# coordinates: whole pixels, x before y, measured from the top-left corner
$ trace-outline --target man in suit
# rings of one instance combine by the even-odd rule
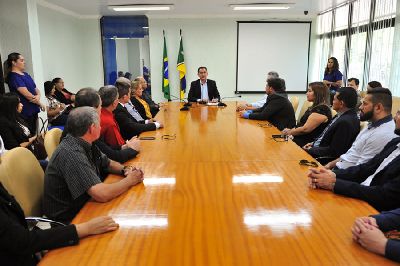
[[[398,137],[388,143],[380,153],[367,162],[359,165],[350,167],[346,169],[337,169],[332,171],[324,168],[316,169],[311,169],[308,175],[310,186],[333,191],[334,193],[363,200],[379,211],[385,211],[400,208],[400,138]],[[395,134],[400,136],[400,112],[398,111],[395,117],[395,121],[396,125]]]
[[[265,89],[268,96],[265,104],[260,108],[253,110],[249,110],[240,112],[240,117],[249,119],[262,120],[267,120],[280,130],[282,130],[285,128],[291,128],[295,126],[295,115],[293,107],[289,100],[288,100],[284,90],[283,84],[283,80],[279,78],[273,78],[267,80],[267,84]]]
[[[360,123],[355,109],[357,101],[357,93],[352,87],[343,87],[338,89],[334,97],[332,108],[337,112],[337,115],[333,118],[331,122],[314,142],[306,144],[303,148],[311,155],[315,158],[326,157],[337,158],[346,152],[351,146],[360,131]]]
[[[197,80],[192,82],[190,88],[188,96],[188,101],[191,102],[200,102],[219,101],[220,99],[220,95],[217,88],[216,83],[214,80],[207,79],[208,75],[207,68],[203,66],[202,66],[198,68],[198,75],[199,79]]]
[[[158,122],[154,122],[149,120],[143,120],[137,121],[129,112],[125,106],[130,103],[130,98],[131,92],[129,83],[124,82],[118,79],[115,85],[117,87],[119,96],[119,103],[116,108],[113,112],[120,129],[120,131],[124,139],[130,139],[134,136],[136,136],[143,132],[156,130],[158,128],[162,127],[162,123]],[[137,114],[139,117],[141,115]]]

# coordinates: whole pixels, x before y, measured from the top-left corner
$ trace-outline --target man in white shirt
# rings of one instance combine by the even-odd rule
[[[383,211],[395,209],[400,207],[400,138],[398,137],[389,142],[382,151],[366,163],[344,169],[328,170],[324,168],[315,169],[311,169],[308,175],[309,179],[309,183],[312,188],[318,188],[332,191],[336,194],[342,195],[363,200],[379,211]],[[400,109],[394,118],[395,122],[395,134],[400,136]]]
[[[368,161],[380,152],[389,141],[396,137],[394,133],[395,125],[391,114],[392,104],[392,95],[389,89],[383,88],[372,88],[363,99],[360,108],[360,121],[369,121],[369,126],[362,130],[359,134],[349,150],[338,158],[325,165],[326,170],[336,168],[341,169],[345,169],[351,166],[362,164]]]
[[[237,107],[237,111],[250,110],[252,110],[263,107],[267,100],[268,95],[267,94],[263,94],[265,95],[259,100],[253,103],[246,103],[242,104]],[[275,78],[279,78],[279,74],[275,71],[269,71],[267,75],[267,80],[270,79]]]

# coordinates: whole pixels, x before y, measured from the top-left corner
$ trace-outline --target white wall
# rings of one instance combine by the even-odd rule
[[[99,20],[97,19],[82,19],[53,10],[43,6],[37,5],[38,14],[43,67],[43,75],[45,80],[50,80],[56,77],[62,77],[65,83],[65,87],[73,92],[75,92],[84,87],[93,87],[96,89],[103,85],[103,72],[101,42]]]
[[[140,52],[139,39],[129,39],[127,42],[127,55],[130,73],[132,74],[132,79],[133,79],[138,76],[141,75],[140,61],[141,55],[140,57]]]
[[[127,44],[128,40],[126,39],[117,39],[115,40],[116,44],[116,56],[117,68],[117,72],[122,71],[125,73],[125,72],[129,72],[128,57],[128,46]]]
[[[215,79],[221,96],[233,96],[236,88],[236,64],[237,42],[237,20],[243,21],[247,19],[223,18],[153,18],[149,17],[149,24],[150,56],[152,80],[152,94],[155,101],[165,101],[161,89],[163,41],[162,34],[163,28],[166,33],[167,47],[169,62],[169,77],[171,92],[172,95],[179,96],[179,91],[178,87],[179,83],[178,74],[176,67],[177,54],[179,49],[179,30],[182,29],[183,41],[185,57],[185,61],[187,69],[187,93],[188,93],[190,82],[197,79],[197,68],[200,66],[207,66],[210,79]],[[241,100],[250,102],[258,99],[263,96],[259,94],[253,95],[247,94],[243,94]],[[314,44],[311,45],[310,56],[313,52]],[[263,88],[266,84],[260,84]]]

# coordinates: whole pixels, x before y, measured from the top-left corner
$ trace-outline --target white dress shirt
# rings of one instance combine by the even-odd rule
[[[208,102],[209,100],[208,91],[207,80],[203,83],[202,84],[200,79],[201,93],[201,100],[204,101]]]

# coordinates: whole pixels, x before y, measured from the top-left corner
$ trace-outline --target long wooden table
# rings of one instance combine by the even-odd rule
[[[364,202],[335,195],[327,191],[309,189],[306,176],[309,167],[299,165],[299,159],[313,159],[292,142],[275,142],[270,135],[279,133],[276,128],[259,126],[264,121],[252,121],[238,118],[235,110],[237,103],[230,101],[226,108],[211,106],[194,106],[187,112],[179,111],[180,103],[168,103],[156,117],[165,123],[164,129],[146,133],[142,136],[155,136],[156,140],[143,141],[140,156],[128,163],[142,168],[145,173],[145,181],[109,203],[88,202],[73,221],[79,223],[101,215],[110,215],[121,225],[118,231],[83,239],[78,246],[64,248],[49,252],[42,261],[41,265],[341,265],[388,265],[393,263],[380,256],[370,253],[352,241],[350,229],[355,217],[377,213],[374,209]],[[161,140],[164,134],[177,135],[175,140]],[[105,182],[114,182],[122,177],[110,175]]]

